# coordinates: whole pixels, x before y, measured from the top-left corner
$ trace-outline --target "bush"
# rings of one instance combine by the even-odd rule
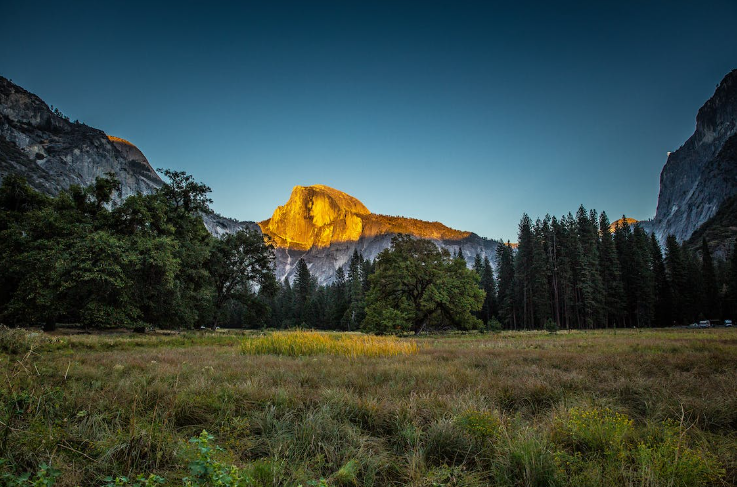
[[[559,332],[559,327],[557,323],[553,320],[552,319],[548,319],[545,324],[544,326],[545,330],[552,334],[557,332],[558,330]]]
[[[488,326],[489,331],[491,331],[497,333],[502,331],[502,325],[500,321],[495,317],[494,317],[489,321]]]

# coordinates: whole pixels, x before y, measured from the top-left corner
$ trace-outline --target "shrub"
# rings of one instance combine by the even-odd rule
[[[556,418],[553,428],[552,435],[553,441],[576,452],[580,452],[584,454],[603,454],[607,455],[619,453],[624,449],[631,436],[633,422],[624,415],[613,411],[608,408],[593,408],[589,409],[577,408],[571,408],[566,416]]]
[[[495,333],[501,332],[502,330],[502,325],[500,321],[495,317],[494,317],[489,321],[488,326],[489,331],[491,331]]]
[[[394,356],[406,354],[414,354],[418,352],[418,346],[414,340],[405,340],[392,336],[378,336],[358,334],[313,332],[309,331],[291,331],[287,332],[275,332],[264,336],[244,338],[241,344],[241,351],[246,354],[270,354],[294,356],[333,355],[350,357],[367,356],[373,357],[384,356]]]
[[[544,326],[545,330],[552,334],[557,333],[555,332],[559,331],[559,327],[557,323],[553,320],[552,319],[548,319],[545,324]]]

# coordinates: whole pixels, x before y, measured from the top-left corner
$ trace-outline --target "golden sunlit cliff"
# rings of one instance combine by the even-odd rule
[[[362,238],[373,237],[386,234],[404,233],[423,238],[438,240],[459,240],[469,236],[471,232],[464,232],[452,229],[438,222],[429,222],[410,218],[373,214],[357,199],[345,193],[323,185],[295,186],[287,203],[277,208],[271,218],[258,223],[264,233],[270,236],[276,247],[300,250],[308,250],[314,247],[325,248],[335,243],[357,241]]]
[[[612,233],[616,230],[617,226],[622,226],[626,224],[631,226],[639,222],[637,220],[633,218],[620,218],[610,224],[610,232],[613,232]]]

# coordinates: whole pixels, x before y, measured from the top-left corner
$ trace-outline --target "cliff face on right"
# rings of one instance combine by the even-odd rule
[[[676,151],[670,154],[660,176],[660,191],[655,219],[645,225],[662,241],[672,233],[680,241],[688,240],[700,226],[716,215],[723,203],[737,193],[737,69],[730,72],[717,87],[715,93],[698,111],[695,133]]]

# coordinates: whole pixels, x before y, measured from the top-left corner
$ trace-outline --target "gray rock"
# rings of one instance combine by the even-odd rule
[[[660,176],[660,191],[655,219],[643,226],[655,233],[661,242],[671,233],[680,241],[686,241],[693,232],[716,213],[723,202],[737,192],[737,70],[733,70],[718,85],[714,94],[700,109],[697,116],[695,132],[677,151],[670,153]]]

